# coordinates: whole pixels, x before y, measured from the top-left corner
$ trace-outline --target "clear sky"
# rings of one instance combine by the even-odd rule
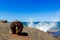
[[[60,15],[60,1],[58,0],[0,0],[0,19],[3,20],[4,19],[10,21],[18,20],[23,21],[29,21],[27,20],[32,19],[34,21],[60,21],[60,17],[59,19]]]

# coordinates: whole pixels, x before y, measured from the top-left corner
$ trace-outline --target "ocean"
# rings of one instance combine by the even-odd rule
[[[23,25],[28,26],[28,22],[23,22],[22,21]],[[41,22],[39,22],[33,22],[33,24],[37,24]]]
[[[29,27],[39,29],[44,31],[53,30],[60,30],[60,22],[23,22],[23,25]]]

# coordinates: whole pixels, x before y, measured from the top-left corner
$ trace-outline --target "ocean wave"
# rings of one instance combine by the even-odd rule
[[[28,23],[28,27],[36,28],[45,32],[46,32],[54,27],[58,26],[57,25],[57,23],[55,22],[40,22],[36,24],[32,23],[34,22],[29,22],[31,23]]]

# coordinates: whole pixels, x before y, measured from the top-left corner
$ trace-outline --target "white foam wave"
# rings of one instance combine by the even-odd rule
[[[47,23],[41,22],[43,23],[38,23],[36,26],[36,28],[45,32],[46,32],[53,27],[57,26],[56,25],[56,23],[55,22]]]
[[[44,22],[41,22],[35,25],[31,20],[28,24],[28,27],[36,28],[45,32],[46,32],[53,27],[54,27],[58,24],[56,22],[52,22],[48,23]]]

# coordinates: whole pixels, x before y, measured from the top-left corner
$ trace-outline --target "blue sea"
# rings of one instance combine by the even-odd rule
[[[33,22],[34,25],[37,25],[37,24],[41,23],[41,24],[46,26],[46,24],[49,24],[48,27],[50,27],[50,24],[49,23],[52,23],[53,25],[56,24],[55,26],[50,28],[52,30],[60,30],[60,22],[54,22],[54,24],[53,24],[53,22],[43,22],[43,23],[42,22]],[[28,26],[29,24],[28,22],[23,22],[23,24],[24,26]],[[35,27],[35,28],[37,28]],[[45,23],[45,24],[44,23]]]
[[[53,32],[49,33],[51,34],[51,36],[55,37],[56,36],[60,36],[60,22],[23,22],[23,26],[24,25],[27,27],[31,26],[29,27],[34,28],[44,31],[45,32],[46,32],[50,30],[59,30],[57,32]]]

